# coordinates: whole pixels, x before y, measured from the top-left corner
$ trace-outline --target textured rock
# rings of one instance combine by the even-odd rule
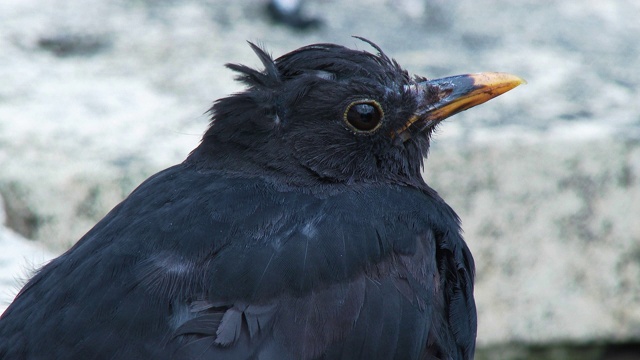
[[[0,315],[12,300],[24,283],[26,279],[32,275],[33,270],[37,268],[53,257],[52,253],[48,251],[40,244],[27,240],[4,226],[5,215],[2,206],[0,206]],[[0,205],[3,203],[0,196]]]
[[[640,141],[625,141],[613,142],[607,138],[577,140],[553,139],[529,143],[479,144],[457,148],[455,152],[444,144],[433,152],[426,170],[426,178],[458,212],[462,219],[466,237],[477,261],[477,284],[476,297],[479,313],[479,339],[481,344],[509,341],[534,343],[600,340],[625,341],[640,338],[640,242]]]
[[[486,70],[511,72],[526,78],[530,84],[442,124],[424,175],[459,213],[478,266],[476,295],[479,309],[479,344],[486,348],[501,344],[640,342],[640,223],[636,219],[640,213],[640,73],[631,67],[640,57],[639,1],[588,1],[548,5],[543,2],[461,1],[454,4],[443,1],[388,1],[309,2],[308,11],[325,17],[325,30],[300,35],[268,23],[257,3],[197,0],[180,2],[160,1],[7,0],[0,3],[0,194],[5,200],[7,230],[0,227],[0,294],[15,293],[15,282],[52,254],[18,236],[16,231],[58,253],[68,247],[147,176],[181,160],[196,146],[208,122],[205,113],[211,101],[241,88],[221,65],[227,61],[259,65],[244,40],[263,42],[275,56],[311,42],[335,42],[366,49],[366,45],[348,37],[354,33],[374,40],[412,72],[433,77]]]

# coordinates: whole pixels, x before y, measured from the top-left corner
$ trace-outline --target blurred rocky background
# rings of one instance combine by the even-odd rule
[[[424,176],[458,212],[477,263],[477,298],[479,324],[477,359],[640,359],[640,87],[640,1],[629,0],[556,2],[534,1],[357,0],[346,2],[331,0],[306,1],[303,15],[323,22],[301,30],[274,22],[265,2],[225,0],[3,0],[0,4],[0,200],[0,312],[4,309],[33,269],[67,248],[146,177],[183,159],[196,146],[209,121],[205,113],[213,100],[242,88],[223,64],[229,62],[260,66],[245,40],[265,45],[275,56],[313,42],[333,42],[369,51],[369,46],[349,36],[357,35],[372,39],[408,70],[431,78],[468,72],[499,71],[512,72],[528,80],[528,84],[482,106],[448,120],[437,133]]]

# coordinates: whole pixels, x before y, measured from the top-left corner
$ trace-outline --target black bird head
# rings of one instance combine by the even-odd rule
[[[456,76],[433,80],[418,76],[411,76],[370,41],[361,39],[372,46],[378,54],[349,49],[335,44],[318,44],[306,46],[284,55],[274,61],[265,51],[250,43],[266,69],[259,71],[243,65],[227,64],[229,68],[240,73],[238,79],[250,86],[246,91],[218,100],[212,108],[213,120],[200,145],[189,158],[201,166],[222,169],[234,173],[273,176],[292,184],[342,183],[347,184],[375,182],[422,185],[421,168],[428,151],[430,136],[437,124],[447,117],[482,103],[519,85],[524,81],[516,76],[500,73],[486,73]]]

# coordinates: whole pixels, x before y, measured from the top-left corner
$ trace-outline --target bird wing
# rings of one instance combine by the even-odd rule
[[[65,358],[90,357],[100,353],[122,358],[221,359],[257,358],[269,359],[354,358],[419,358],[430,342],[443,347],[469,347],[464,316],[476,311],[469,306],[470,291],[469,264],[458,260],[466,256],[455,217],[443,209],[438,199],[410,187],[350,188],[340,193],[322,195],[282,188],[261,179],[236,178],[200,171],[183,164],[166,170],[147,180],[62,256],[43,268],[25,287],[0,320],[0,341],[10,338],[8,354],[15,349]],[[443,246],[438,240],[450,229]],[[438,317],[438,308],[448,315]]]

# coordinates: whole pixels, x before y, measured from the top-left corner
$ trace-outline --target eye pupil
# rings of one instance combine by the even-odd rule
[[[378,127],[382,119],[382,111],[378,103],[371,101],[365,102],[356,102],[349,105],[345,114],[345,119],[354,129],[361,131],[372,131]]]

